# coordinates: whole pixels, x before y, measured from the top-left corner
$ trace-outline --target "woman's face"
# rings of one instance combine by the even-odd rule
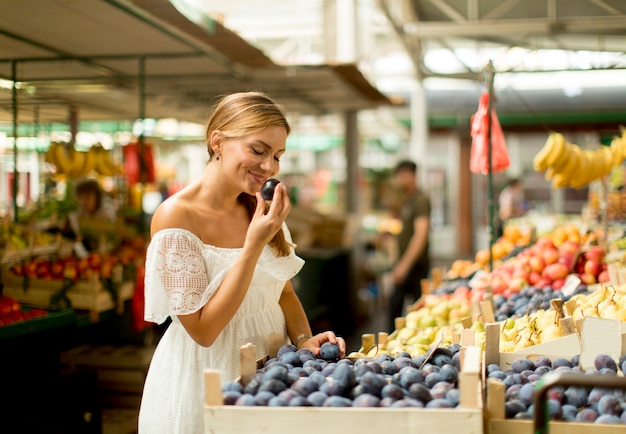
[[[278,126],[270,126],[258,132],[238,138],[226,139],[223,143],[220,154],[223,167],[234,183],[244,192],[253,195],[260,190],[263,183],[269,178],[276,176],[280,169],[279,159],[284,154],[287,135],[285,128]]]

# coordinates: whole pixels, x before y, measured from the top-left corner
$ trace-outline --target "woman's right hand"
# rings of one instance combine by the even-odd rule
[[[257,205],[255,212],[252,217],[246,236],[246,243],[259,246],[265,246],[275,235],[281,228],[291,208],[291,204],[284,184],[280,183],[275,187],[274,196],[266,213],[266,203],[259,192],[256,193]]]

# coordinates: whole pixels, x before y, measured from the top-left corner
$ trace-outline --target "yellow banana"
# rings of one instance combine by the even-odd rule
[[[624,153],[624,147],[622,139],[619,137],[614,137],[611,142],[610,147],[609,147],[612,153],[612,157],[615,165],[616,166],[620,165],[623,161],[625,156]]]
[[[616,166],[616,161],[613,154],[612,150],[607,146],[601,146],[599,153],[603,156],[604,164],[603,176],[607,175],[611,172],[612,168]]]
[[[55,154],[54,155],[55,148],[58,144],[55,142],[51,142],[49,147],[45,154],[44,161],[56,167],[57,165],[54,160]]]
[[[552,186],[554,189],[558,189],[562,188],[567,187],[570,185],[570,180],[564,175],[560,173],[558,173],[553,176],[552,181]]]
[[[566,143],[567,143],[563,135],[559,133],[551,133],[553,144],[549,153],[545,160],[546,167],[551,167],[558,166],[560,160],[563,156],[566,151],[567,146]]]
[[[561,167],[560,174],[567,178],[568,184],[574,176],[578,175],[577,171],[578,172],[581,165],[580,159],[581,149],[576,145],[570,145],[568,153],[565,157],[566,162],[562,168]]]
[[[579,157],[579,167],[576,173],[571,177],[570,182],[571,186],[578,189],[588,185],[591,180],[589,174],[590,176],[590,168],[592,164],[588,151],[581,150]]]
[[[78,151],[74,149],[71,149],[69,154],[71,163],[71,169],[67,173],[70,178],[75,179],[82,177],[84,173],[84,169],[86,160],[86,153]]]
[[[102,146],[95,146],[93,149],[96,154],[96,158],[95,171],[104,176],[115,176],[121,174],[121,169],[112,160],[110,151],[105,150]]]
[[[68,151],[65,144],[61,143],[57,143],[57,144],[54,148],[54,155],[53,160],[56,166],[58,174],[68,174],[72,169],[72,161],[70,155],[71,150]]]
[[[555,145],[556,141],[556,133],[550,133],[544,145],[540,151],[536,154],[533,160],[533,165],[536,171],[545,171],[548,167],[547,160],[553,149]]]

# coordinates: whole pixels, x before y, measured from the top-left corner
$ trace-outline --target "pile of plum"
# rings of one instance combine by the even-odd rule
[[[225,383],[222,388],[224,404],[244,406],[304,406],[327,407],[395,407],[456,408],[459,404],[459,393],[457,382],[460,366],[460,347],[455,344],[445,348],[438,348],[430,354],[413,358],[407,353],[400,353],[395,356],[382,355],[373,359],[337,359],[339,350],[323,348],[319,359],[308,349],[297,349],[292,345],[286,345],[280,348],[276,357],[266,361],[245,386],[236,381]]]
[[[494,314],[496,321],[504,321],[509,318],[518,318],[536,311],[540,309],[546,310],[550,308],[550,300],[559,298],[565,302],[569,300],[574,295],[588,293],[587,285],[581,284],[577,288],[571,295],[567,296],[560,290],[556,290],[549,286],[542,288],[528,286],[521,289],[520,292],[512,294],[508,299],[503,294],[498,294],[494,296]]]
[[[610,356],[600,354],[595,357],[594,363],[595,367],[584,371],[579,366],[579,355],[575,356],[571,359],[560,358],[552,360],[546,357],[540,357],[533,361],[524,358],[516,359],[511,365],[511,369],[504,371],[496,364],[487,365],[487,377],[502,380],[506,388],[505,397],[506,418],[529,419],[534,418],[534,401],[536,384],[547,372],[571,372],[583,375],[618,375],[618,369],[623,372],[626,368],[626,356],[622,356],[617,364]],[[554,386],[547,391],[546,410],[550,420],[600,423],[607,424],[626,424],[626,390],[597,387],[590,388],[578,386]]]

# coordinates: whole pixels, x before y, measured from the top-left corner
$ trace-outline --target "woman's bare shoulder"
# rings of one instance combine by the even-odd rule
[[[180,192],[171,196],[161,203],[157,208],[151,219],[150,230],[151,234],[154,234],[159,231],[164,229],[175,228],[190,229],[186,226],[186,222],[190,221],[189,214],[191,209],[190,202],[186,199],[186,195]]]

